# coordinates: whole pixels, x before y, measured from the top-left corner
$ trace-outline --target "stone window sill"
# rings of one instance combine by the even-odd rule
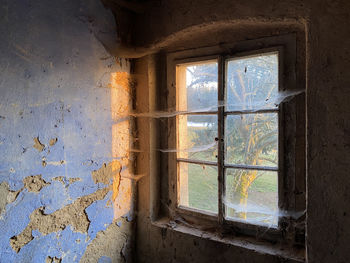
[[[220,242],[233,247],[237,247],[249,250],[255,253],[274,256],[287,262],[305,262],[305,249],[286,246],[281,244],[274,244],[270,242],[266,241],[261,241],[251,237],[234,236],[226,237],[222,237],[213,231],[203,230],[190,225],[187,225],[169,220],[169,218],[162,218],[152,222],[152,226],[153,225],[160,228],[165,228],[174,231],[202,238],[208,240],[216,242]]]

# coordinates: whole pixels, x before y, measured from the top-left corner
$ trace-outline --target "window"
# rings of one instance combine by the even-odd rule
[[[295,240],[303,239],[304,223],[298,224],[305,208],[305,127],[304,96],[300,87],[296,87],[297,80],[295,37],[290,35],[243,42],[230,49],[230,45],[175,52],[168,56],[168,78],[169,104],[176,107],[177,117],[169,121],[169,135],[168,146],[174,146],[178,151],[168,159],[169,173],[169,197],[171,209],[179,215],[197,222],[211,222],[216,227],[254,235],[259,231],[278,233],[282,236],[291,231],[295,234]]]
[[[223,59],[223,75],[224,85],[218,86],[218,60],[211,60],[181,64],[176,65],[176,85],[178,92],[178,110],[186,113],[177,116],[177,155],[179,186],[179,207],[187,208],[210,213],[214,215],[219,213],[219,207],[225,207],[221,214],[228,220],[244,220],[262,224],[277,225],[278,203],[278,107],[275,100],[278,95],[278,52],[265,53],[239,57],[229,57]],[[218,152],[219,148],[224,150],[224,155]],[[224,197],[219,201],[219,193]],[[219,187],[219,178],[222,183]]]

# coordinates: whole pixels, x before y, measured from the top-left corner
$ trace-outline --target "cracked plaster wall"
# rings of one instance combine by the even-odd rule
[[[128,173],[128,154],[117,146],[128,144],[118,137],[118,104],[128,105],[128,101],[119,101],[115,92],[124,85],[118,85],[118,76],[128,76],[129,62],[109,56],[95,34],[107,34],[111,38],[115,37],[115,19],[99,0],[19,1],[0,0],[0,213],[0,262],[128,262],[132,261],[133,233],[132,181],[122,176]]]

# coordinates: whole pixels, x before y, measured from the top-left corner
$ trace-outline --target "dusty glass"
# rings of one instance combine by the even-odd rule
[[[261,55],[257,55],[231,59],[226,62],[226,78],[227,100],[227,111],[246,110],[255,110],[271,108],[276,108],[278,100],[278,52]]]
[[[217,100],[218,94],[218,65],[217,61],[214,60],[208,61],[177,65],[176,72],[176,83],[178,96],[177,107],[179,111],[216,111],[218,102]]]
[[[218,190],[217,171],[217,167],[213,166],[201,165],[182,162],[178,162],[178,166],[179,178],[180,182],[179,203],[181,207],[194,208],[192,209],[201,210],[213,213],[217,213],[218,209]]]
[[[178,118],[178,144],[177,148],[178,152],[178,158],[187,158],[196,160],[213,161],[217,162],[217,142],[214,140],[217,136],[217,115],[181,115]]]
[[[278,166],[278,113],[261,113],[259,114],[230,115],[226,117],[225,133],[226,151],[225,163],[235,164],[254,165],[276,167]]]
[[[234,169],[228,168],[226,171],[225,177],[226,184],[224,201],[226,209],[226,219],[242,221],[247,221],[256,224],[266,224],[276,226],[278,222],[278,176],[277,172],[240,169]]]

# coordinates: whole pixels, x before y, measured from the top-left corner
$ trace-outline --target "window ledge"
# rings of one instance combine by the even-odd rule
[[[293,248],[285,245],[279,244],[273,244],[267,241],[259,241],[254,238],[250,237],[246,237],[238,236],[240,237],[231,236],[230,238],[226,237],[221,237],[216,233],[212,231],[204,230],[196,228],[188,224],[177,222],[172,221],[168,218],[162,218],[152,222],[152,226],[153,225],[160,228],[164,228],[168,229],[185,234],[191,235],[202,238],[208,240],[223,243],[229,245],[233,247],[237,247],[246,249],[256,253],[274,256],[295,262],[305,262],[305,248]]]

